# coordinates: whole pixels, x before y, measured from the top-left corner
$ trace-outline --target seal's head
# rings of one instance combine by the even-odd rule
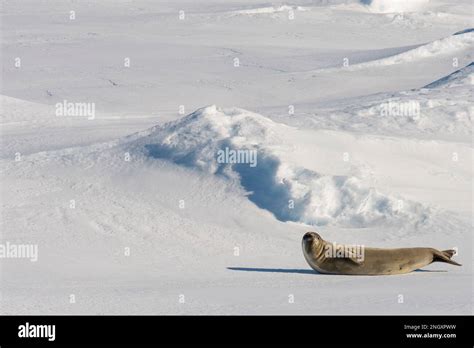
[[[323,240],[320,236],[320,235],[314,232],[307,232],[303,237],[302,241],[302,245],[304,252],[309,253],[313,250],[317,249],[322,246]]]
[[[320,235],[314,232],[306,232],[302,239],[302,244],[303,254],[306,260],[311,267],[317,271],[323,273],[323,270],[318,266],[325,261],[324,251],[325,249],[326,243],[320,236]]]

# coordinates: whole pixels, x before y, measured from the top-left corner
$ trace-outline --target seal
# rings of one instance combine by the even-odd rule
[[[308,232],[303,236],[302,243],[303,253],[306,260],[313,269],[321,273],[329,274],[352,275],[388,275],[408,273],[428,265],[434,262],[443,262],[455,265],[460,266],[462,265],[450,259],[456,254],[456,250],[446,250],[442,251],[432,248],[400,248],[396,249],[366,248],[362,246],[352,245],[339,245],[325,241],[316,232]]]

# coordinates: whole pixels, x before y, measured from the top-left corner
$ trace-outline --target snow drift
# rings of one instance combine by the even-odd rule
[[[465,50],[470,50],[474,49],[474,33],[471,31],[457,33],[445,38],[439,39],[419,46],[397,54],[380,59],[372,60],[347,66],[342,69],[350,71],[376,67],[382,67],[400,64],[420,61],[426,59],[437,57],[445,57],[456,54],[458,52]],[[321,69],[322,72],[333,72],[342,68],[328,68],[326,69]]]
[[[316,110],[311,116],[304,126],[314,128],[339,130],[343,129],[351,132],[406,137],[413,137],[421,139],[452,139],[471,144],[473,127],[472,110],[474,99],[472,92],[472,84],[474,72],[474,62],[419,89],[394,93],[381,93],[359,98],[355,104],[350,100],[335,107]]]
[[[240,185],[248,194],[249,199],[258,206],[269,211],[282,221],[296,221],[318,225],[333,223],[349,226],[358,227],[399,220],[422,221],[427,218],[428,211],[419,204],[382,194],[375,189],[364,185],[357,177],[351,176],[326,175],[309,169],[291,160],[291,151],[294,139],[299,137],[290,135],[298,131],[288,126],[277,123],[261,115],[237,108],[220,109],[215,106],[210,106],[198,110],[182,119],[138,133],[128,138],[123,146],[147,158],[158,158],[172,161],[177,164],[224,177]],[[257,155],[257,161],[253,163],[244,163],[237,161],[219,161],[218,154],[224,150],[242,154],[254,151]]]
[[[271,14],[275,14],[283,12],[296,11],[305,11],[305,8],[300,6],[280,5],[281,6],[276,6],[260,7],[248,9],[233,11],[232,14],[239,15],[254,15]]]
[[[471,62],[470,64],[452,73],[447,76],[441,78],[425,86],[425,88],[447,87],[447,88],[473,84],[474,70],[474,62]]]
[[[376,13],[384,13],[403,12],[407,12],[418,11],[423,10],[425,6],[429,3],[429,0],[361,0],[361,3],[365,4],[370,11]]]

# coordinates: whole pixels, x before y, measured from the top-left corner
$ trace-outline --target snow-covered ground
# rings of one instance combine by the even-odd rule
[[[280,1],[271,3],[256,0],[138,1],[11,1],[1,1],[2,36],[1,133],[1,244],[38,246],[38,259],[4,257],[0,259],[0,313],[7,314],[426,314],[472,314],[473,153],[472,138],[474,37],[471,0]],[[443,249],[458,247],[460,267],[437,263],[409,275],[373,277],[320,275],[308,268],[300,247],[303,233],[315,229],[328,241],[379,247],[428,246]],[[242,164],[219,156],[228,151],[241,154]],[[85,109],[67,110],[84,102]]]

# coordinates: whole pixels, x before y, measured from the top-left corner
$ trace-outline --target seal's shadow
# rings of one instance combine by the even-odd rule
[[[256,268],[236,267],[227,267],[227,269],[235,271],[253,272],[274,273],[289,273],[304,274],[321,275],[325,275],[323,274],[311,269],[293,269],[271,268]],[[418,269],[413,272],[433,273],[442,272],[448,272],[443,270],[434,270]]]
[[[316,270],[308,269],[293,269],[271,268],[257,268],[235,267],[227,267],[227,269],[235,271],[255,272],[274,273],[287,273],[308,274],[321,274],[321,273],[314,271]]]

